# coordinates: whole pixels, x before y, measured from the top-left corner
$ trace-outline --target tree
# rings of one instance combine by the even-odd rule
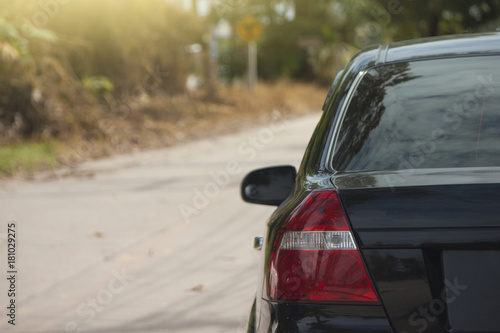
[[[213,23],[222,18],[226,20],[234,27],[244,15],[250,13],[257,17],[265,27],[264,33],[258,41],[259,51],[259,73],[262,77],[270,79],[285,75],[295,79],[316,80],[323,76],[331,78],[345,54],[352,55],[353,51],[371,44],[387,43],[398,40],[458,33],[491,30],[498,19],[500,12],[500,3],[496,0],[436,0],[430,1],[400,0],[266,0],[217,0],[217,9],[210,19]],[[231,77],[243,75],[244,70],[239,59],[245,58],[243,43],[235,36],[231,42],[230,56],[224,55]]]
[[[392,16],[391,26],[396,27],[391,32],[391,38],[396,40],[452,34],[483,31],[485,26],[489,23],[498,19],[500,12],[500,2],[493,0],[437,0],[422,2],[407,0],[401,2],[401,11]],[[377,0],[379,4],[387,8],[392,0]]]

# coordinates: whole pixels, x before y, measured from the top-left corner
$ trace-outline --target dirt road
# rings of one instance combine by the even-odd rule
[[[280,164],[298,164],[320,114],[291,120],[276,119],[265,127],[252,129],[245,132],[181,145],[171,148],[100,160],[80,165],[72,176],[62,176],[62,171],[56,172],[53,180],[23,181],[9,180],[0,183],[0,332],[91,332],[95,333],[156,332],[244,332],[247,318],[255,291],[258,254],[252,247],[254,236],[263,234],[266,220],[273,208],[243,203],[239,196],[239,183],[246,173],[256,168]],[[10,263],[6,252],[11,251]]]

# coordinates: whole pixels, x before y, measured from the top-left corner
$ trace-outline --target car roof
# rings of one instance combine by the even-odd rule
[[[351,81],[360,72],[379,65],[402,62],[416,61],[430,59],[455,58],[459,57],[500,54],[500,32],[489,32],[491,33],[453,35],[436,37],[432,37],[396,42],[386,45],[376,45],[367,47],[357,53],[348,64],[341,69],[333,83],[329,93],[323,105],[323,110],[325,110],[338,83]]]
[[[449,58],[478,55],[500,54],[500,33],[493,32],[494,33],[456,35],[417,39],[392,43],[392,44],[368,47],[362,50],[354,57],[350,67],[352,71],[357,72],[371,66],[398,62],[415,61],[428,59]]]
[[[381,53],[380,57],[385,57],[381,61],[388,62],[413,60],[425,58],[435,58],[452,57],[468,55],[480,55],[500,53],[500,33],[491,33],[489,34],[448,36],[415,40],[411,41],[394,43],[387,46],[386,51]]]

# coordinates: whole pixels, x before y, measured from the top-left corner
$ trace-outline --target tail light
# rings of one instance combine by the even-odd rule
[[[312,191],[290,215],[278,231],[273,243],[270,258],[270,274],[268,282],[268,294],[273,301],[313,301],[348,302],[374,302],[378,300],[367,274],[346,219],[337,194],[335,190]]]

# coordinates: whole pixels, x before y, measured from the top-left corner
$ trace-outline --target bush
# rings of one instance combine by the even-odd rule
[[[86,131],[97,128],[99,119],[103,117],[110,118],[121,100],[131,100],[158,93],[172,95],[184,92],[186,77],[189,73],[192,63],[185,50],[188,45],[201,42],[203,24],[198,17],[163,0],[107,0],[63,1],[0,0],[0,61],[0,144],[12,143],[25,139],[42,139],[80,135],[84,136]]]

